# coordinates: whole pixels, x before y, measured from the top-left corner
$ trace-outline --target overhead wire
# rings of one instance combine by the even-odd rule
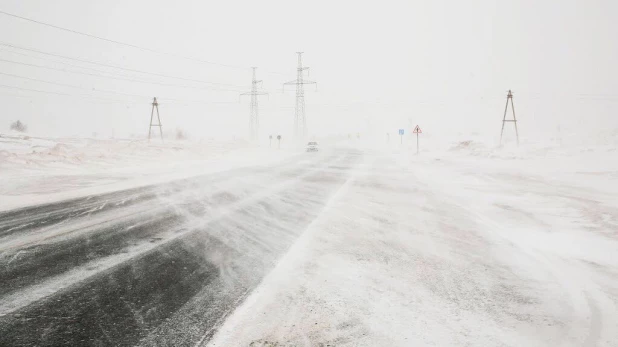
[[[229,92],[242,92],[241,90],[229,89],[225,89],[213,87],[201,87],[157,82],[140,80],[138,79],[107,76],[99,74],[95,74],[83,72],[74,71],[46,66],[29,63],[21,62],[5,59],[0,59],[0,62],[4,62],[21,65],[33,67],[50,70],[58,71],[68,73],[85,75],[89,76],[105,78],[139,83],[155,85],[178,88],[182,88],[204,90],[220,91]]]
[[[26,53],[9,50],[5,48],[0,48],[0,51],[31,58],[47,62],[51,62],[65,66],[73,67],[78,69],[92,71],[114,76],[118,76],[128,78],[135,78],[135,76],[133,75],[124,74],[119,72],[112,72],[95,68],[72,64],[65,61],[38,56]]]
[[[198,58],[181,55],[157,50],[129,43],[106,38],[99,36],[75,30],[41,21],[29,18],[15,14],[0,10],[0,14],[23,20],[59,30],[95,39],[144,51],[161,55],[173,57],[207,64],[236,69],[249,69],[249,67],[226,64],[210,61]],[[275,72],[267,72],[270,73],[279,74],[283,75],[283,73]]]
[[[68,66],[80,69],[98,72],[115,76],[119,76],[130,79],[134,79],[134,76],[128,75],[96,69],[90,67],[86,67],[78,65],[71,64],[66,62],[42,57],[15,51],[0,48],[0,51],[3,51],[23,56],[41,60],[48,61]],[[203,88],[199,88],[191,86],[169,85],[167,86],[176,86],[195,89],[221,91],[241,92],[245,89],[240,90],[232,89],[224,89],[222,88],[216,89],[216,87]],[[155,83],[157,82],[143,81],[138,81],[144,83]],[[243,86],[238,86],[240,88],[246,88]],[[199,82],[198,79],[194,81]],[[107,77],[106,75],[101,77]],[[235,86],[237,85],[229,85],[231,86]]]
[[[107,42],[116,44],[141,50],[148,52],[176,57],[208,64],[216,65],[224,67],[240,69],[247,69],[247,67],[238,66],[214,62],[196,58],[179,55],[167,52],[160,51],[145,47],[106,38],[63,27],[56,25],[33,19],[0,10],[0,14],[3,14],[12,17],[27,21],[41,25],[64,31],[83,36],[88,37]]]
[[[7,88],[22,91],[32,92],[68,97],[74,97],[99,100],[118,104],[133,105],[144,104],[144,102],[140,102],[133,100],[125,100],[102,98],[89,95],[75,94],[71,94],[51,91],[19,87],[10,85],[0,84],[0,88]],[[208,102],[197,100],[188,100],[169,98],[165,98],[163,99],[158,99],[159,105],[172,104],[185,104],[190,103],[213,104],[238,104],[234,102]],[[32,96],[18,95],[2,93],[2,95],[15,97],[32,98]]]
[[[59,86],[78,89],[88,91],[111,93],[119,95],[137,98],[146,99],[151,99],[151,96],[141,95],[136,94],[124,93],[116,91],[94,88],[90,89],[80,86],[75,85],[67,84],[44,80],[8,73],[0,72],[0,75],[3,75],[42,83],[46,83]],[[199,100],[181,99],[165,97],[165,96],[157,97],[165,102],[169,101],[173,101],[183,103],[217,104],[237,104],[234,102],[210,102]],[[48,92],[46,91],[36,90],[39,92]],[[10,86],[2,85],[5,87],[9,87]],[[49,93],[55,93],[54,91]],[[61,93],[67,95],[69,94]]]
[[[122,103],[137,103],[135,102],[130,102],[123,100],[101,98],[89,95],[73,94],[41,90],[14,86],[2,84],[0,84],[0,87],[18,90],[22,91],[26,91],[39,93],[55,95],[59,96],[78,97],[94,99]]]
[[[158,73],[123,67],[121,66],[108,64],[87,60],[71,57],[66,56],[58,54],[46,52],[39,50],[19,46],[3,42],[0,42],[0,45],[16,49],[28,51],[49,56],[81,62],[111,68],[117,69],[125,71],[133,72],[155,76],[175,79],[199,83],[210,84],[215,85],[237,87],[244,88],[245,86],[215,82],[206,81],[170,75]],[[16,52],[10,51],[16,53]]]

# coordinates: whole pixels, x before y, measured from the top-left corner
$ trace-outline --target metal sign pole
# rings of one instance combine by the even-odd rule
[[[415,133],[417,137],[417,149],[416,153],[418,156],[419,152],[419,134],[423,132],[422,131],[418,125],[414,128],[413,133]]]

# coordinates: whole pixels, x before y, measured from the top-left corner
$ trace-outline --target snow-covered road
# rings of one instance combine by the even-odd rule
[[[208,346],[615,346],[618,336],[618,205],[615,164],[612,171],[597,172],[597,187],[585,179],[591,171],[566,182],[556,175],[546,175],[540,166],[530,167],[530,161],[507,161],[437,155],[430,158],[366,153],[363,164],[346,185],[333,198],[326,209],[248,299],[226,322]]]
[[[285,346],[613,346],[618,339],[618,170],[614,162],[591,157],[532,156],[509,159],[443,152],[416,156],[398,149],[361,149],[344,147],[297,155],[260,165],[246,166],[171,182],[0,213],[0,345],[64,345]]]

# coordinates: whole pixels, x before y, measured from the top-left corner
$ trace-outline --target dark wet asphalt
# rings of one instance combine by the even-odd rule
[[[352,168],[360,159],[360,153],[343,150],[297,156],[276,165],[237,169],[173,182],[0,213],[0,346],[193,346],[200,341],[207,342],[225,318],[259,283],[321,210],[330,196],[348,177]]]

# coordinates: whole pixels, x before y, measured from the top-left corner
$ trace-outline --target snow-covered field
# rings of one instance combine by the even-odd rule
[[[614,141],[602,146],[555,146],[524,145],[520,148],[493,148],[470,140],[449,145],[447,149],[414,155],[407,149],[368,152],[355,174],[333,197],[323,212],[251,296],[224,324],[209,346],[586,346],[615,346],[618,336],[618,154]]]
[[[0,134],[0,211],[43,203],[140,186],[243,166],[263,164],[280,160],[294,154],[293,150],[251,147],[244,141],[167,141],[163,143],[155,139],[150,143],[146,140],[102,139],[80,138],[52,138],[36,137],[19,134]]]

